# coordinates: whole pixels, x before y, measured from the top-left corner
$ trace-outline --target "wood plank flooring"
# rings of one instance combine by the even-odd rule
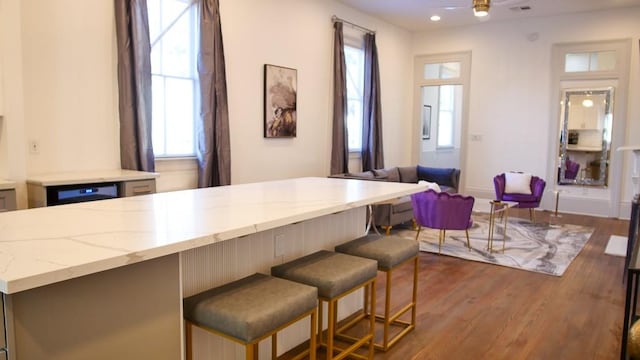
[[[427,253],[420,252],[417,327],[386,353],[377,352],[374,359],[415,359],[454,360],[481,359],[535,359],[546,360],[569,359],[618,359],[624,311],[625,286],[622,281],[624,258],[603,254],[610,235],[627,235],[629,221],[567,214],[563,214],[558,222],[595,227],[593,235],[562,277],[558,277]],[[395,271],[392,305],[397,308],[406,303],[411,295],[411,268],[407,267]],[[377,305],[381,313],[383,301],[384,276],[379,275]],[[536,221],[547,221],[550,213],[538,211]],[[514,210],[509,215],[528,218],[528,211]],[[324,359],[324,354],[319,354],[319,359]],[[377,330],[379,336],[381,332],[380,326]]]
[[[417,324],[416,329],[385,354],[375,354],[377,359],[619,359],[625,287],[622,281],[624,258],[603,254],[610,235],[626,236],[629,221],[565,214],[560,218],[561,222],[595,227],[594,234],[562,277],[557,277],[426,253],[420,254]],[[403,270],[394,275],[394,285],[407,290],[399,293],[396,299],[399,304],[410,296],[410,272]],[[537,211],[537,221],[547,221],[549,213]],[[384,279],[380,277],[379,290],[384,286]],[[516,216],[527,217],[527,212],[519,212]]]

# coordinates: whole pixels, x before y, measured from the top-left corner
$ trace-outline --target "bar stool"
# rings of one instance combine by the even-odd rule
[[[336,252],[377,260],[378,270],[386,273],[385,299],[384,312],[383,316],[378,315],[372,316],[384,324],[383,337],[382,343],[375,343],[376,349],[386,351],[409,332],[415,328],[416,318],[417,285],[418,271],[418,262],[419,246],[416,241],[395,236],[381,236],[372,234],[350,241],[335,248]],[[390,315],[391,300],[392,272],[403,265],[413,263],[414,272],[413,279],[412,300],[395,313]],[[365,317],[372,314],[363,314],[353,319],[338,330],[339,337],[351,338],[342,332],[347,330]],[[402,330],[390,339],[389,334],[390,325],[399,326]],[[411,309],[411,322],[404,321],[397,319]],[[365,292],[365,303],[368,301]]]
[[[294,359],[298,359],[309,354],[309,359],[314,360],[316,356],[316,335],[315,331],[317,319],[317,288],[263,274],[256,273],[252,275],[219,287],[194,295],[183,300],[184,308],[186,343],[186,360],[192,360],[192,326],[196,326],[215,334],[245,345],[247,360],[258,359],[259,352],[258,343],[271,335],[272,340],[272,359],[277,359],[277,332],[310,315],[310,348],[297,355]]]
[[[290,280],[317,287],[319,300],[318,309],[319,318],[318,325],[319,345],[326,347],[327,359],[341,359],[349,356],[364,359],[372,359],[374,352],[373,340],[375,327],[375,320],[372,316],[367,333],[345,349],[338,348],[334,344],[334,340],[337,317],[337,303],[339,299],[361,288],[369,291],[372,300],[369,311],[375,311],[375,285],[377,270],[377,265],[374,260],[322,250],[281,265],[275,266],[271,268],[272,275]],[[327,302],[327,337],[325,344],[322,335],[323,324],[323,302]],[[361,347],[368,342],[368,356],[363,356],[355,351]],[[340,351],[334,358],[334,350]]]

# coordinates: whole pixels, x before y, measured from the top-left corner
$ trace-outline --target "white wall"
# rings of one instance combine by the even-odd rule
[[[331,135],[333,14],[376,31],[381,71],[383,120],[386,165],[407,164],[410,158],[410,145],[403,139],[410,134],[406,127],[410,122],[410,33],[367,16],[333,1],[315,0],[220,0],[226,61],[231,139],[232,183],[240,183],[301,176],[326,176],[329,172]],[[115,35],[113,2],[109,0],[78,1],[72,0],[0,0],[0,43],[3,60],[5,115],[0,132],[0,175],[21,183],[18,191],[21,207],[27,205],[23,182],[30,175],[54,172],[119,168],[119,148]],[[263,67],[266,63],[295,68],[298,72],[298,122],[297,137],[292,139],[263,139]],[[180,161],[177,165],[165,162],[158,164],[158,190],[163,191],[195,186],[195,161]],[[39,154],[33,154],[27,150],[32,142],[38,142]]]
[[[404,163],[410,159],[410,149],[403,140],[407,133],[404,128],[410,118],[410,89],[406,85],[411,78],[410,67],[410,34],[331,1],[309,1],[281,0],[277,1],[249,0],[240,1],[222,0],[221,9],[227,68],[231,125],[232,174],[234,183],[290,177],[328,174],[330,163],[332,100],[332,59],[333,34],[331,16],[335,15],[376,31],[381,71],[384,141],[386,164]],[[266,139],[262,137],[263,121],[262,101],[263,94],[262,75],[264,63],[286,66],[298,70],[297,137],[293,139]]]
[[[640,8],[548,18],[502,22],[414,35],[335,2],[326,0],[220,0],[228,78],[233,184],[290,177],[328,174],[330,154],[332,39],[331,15],[335,15],[376,30],[381,70],[384,144],[386,165],[409,165],[413,156],[411,145],[413,122],[412,77],[413,55],[472,50],[469,135],[482,135],[482,141],[467,142],[467,165],[462,174],[469,191],[490,194],[492,176],[506,169],[518,169],[544,175],[547,168],[549,141],[554,141],[556,134],[550,133],[551,45],[555,43],[626,38],[633,38],[626,143],[638,143],[640,131],[640,92],[638,41],[640,34]],[[0,126],[0,175],[19,182],[18,195],[21,207],[26,206],[25,179],[30,175],[50,172],[113,168],[119,166],[119,154],[115,36],[112,1],[36,0],[0,0],[0,52],[3,76],[4,116]],[[298,137],[291,139],[263,139],[262,134],[263,66],[266,62],[298,69]],[[158,188],[163,191],[195,186],[193,161],[157,165],[161,175]],[[631,198],[631,156],[626,156],[623,180],[623,201]],[[32,154],[27,150],[31,141],[39,142],[40,154]],[[535,41],[528,41],[527,36],[535,32],[540,37]]]
[[[578,42],[629,38],[633,39],[629,96],[628,118],[614,120],[626,122],[627,127],[625,143],[640,143],[640,105],[634,99],[640,98],[638,39],[640,35],[640,7],[611,11],[603,11],[565,16],[526,19],[504,22],[489,22],[473,26],[449,29],[438,32],[414,34],[413,55],[434,54],[472,50],[469,136],[482,135],[481,141],[468,141],[466,168],[461,172],[465,179],[467,192],[487,196],[493,195],[492,177],[506,170],[520,170],[546,176],[548,162],[555,159],[549,153],[550,141],[555,142],[557,134],[550,131],[551,112],[550,101],[559,101],[559,94],[551,94],[558,84],[551,84],[551,48],[553,43]],[[622,200],[628,202],[632,195],[630,181],[632,168],[631,157],[627,158],[622,179]]]

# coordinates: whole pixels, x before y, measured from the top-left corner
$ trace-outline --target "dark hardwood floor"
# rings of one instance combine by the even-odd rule
[[[629,221],[567,214],[562,215],[560,222],[595,227],[593,235],[562,277],[552,276],[421,252],[420,259],[417,322],[416,329],[386,353],[377,353],[375,359],[618,359],[619,355],[625,293],[625,286],[622,281],[624,258],[603,254],[610,235],[626,236]],[[395,274],[394,285],[407,292],[394,290],[398,303],[409,297],[410,271],[402,269]],[[547,221],[549,212],[537,212],[537,221]],[[527,212],[519,212],[516,216],[527,217]],[[384,279],[380,277],[379,290],[384,284]]]
[[[421,252],[419,256],[419,281],[416,329],[402,339],[386,353],[377,352],[374,359],[420,359],[448,360],[507,359],[511,360],[528,359],[552,360],[565,359],[619,359],[626,284],[622,282],[624,258],[603,254],[610,235],[627,235],[629,221],[567,214],[563,214],[559,222],[595,227],[593,235],[562,277],[553,276]],[[411,295],[411,267],[405,267],[394,272],[393,304],[397,308],[406,303]],[[379,273],[377,304],[380,313],[382,309],[385,278]],[[550,213],[538,211],[536,221],[547,221]],[[528,211],[516,210],[510,212],[510,216],[528,217]],[[380,334],[382,330],[380,326],[375,329]],[[319,359],[324,359],[324,354],[319,354]]]

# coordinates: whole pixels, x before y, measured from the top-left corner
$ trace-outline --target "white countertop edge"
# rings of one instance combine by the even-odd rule
[[[31,176],[25,181],[29,184],[44,186],[51,186],[77,184],[82,184],[102,182],[132,181],[139,180],[148,180],[157,178],[161,174],[153,172],[145,172],[130,170],[107,170],[103,171],[73,172],[62,173],[46,174]]]
[[[0,179],[0,190],[11,190],[15,189],[16,186],[16,182],[2,179]]]
[[[263,223],[228,230],[149,249],[127,253],[96,261],[49,271],[43,273],[12,280],[0,279],[0,293],[11,294],[104,271],[114,269],[119,267],[178,253],[200,247],[280,227],[315,218],[340,212],[390,199],[409,195],[427,189],[427,185],[411,184],[416,186],[377,196],[373,196],[365,200],[345,203],[291,216],[284,217]],[[338,181],[368,181],[366,180],[336,179]]]

